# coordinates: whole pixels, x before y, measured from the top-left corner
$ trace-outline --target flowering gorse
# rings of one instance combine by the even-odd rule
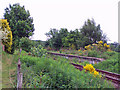
[[[107,43],[103,43],[103,41],[99,41],[98,44],[93,43],[92,45],[85,46],[85,49],[88,50],[98,50],[102,52],[105,51],[112,51],[110,49],[110,45],[107,45]]]
[[[85,46],[85,49],[90,50],[94,47],[90,45],[87,46]]]
[[[9,26],[9,22],[8,24],[7,19],[0,19],[0,30],[2,33],[1,37],[2,35],[2,42],[5,46],[7,51],[10,52],[11,52],[12,47],[11,49],[12,43],[12,32]]]
[[[97,43],[102,44],[103,44],[103,41],[100,41]]]
[[[92,65],[93,64],[85,64],[87,65],[82,67],[87,71],[88,71],[95,76],[95,77],[99,75],[101,77],[99,74]]]

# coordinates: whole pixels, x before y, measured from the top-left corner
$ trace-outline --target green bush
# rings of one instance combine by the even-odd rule
[[[111,72],[120,74],[120,72],[118,66],[119,66],[118,63],[118,58],[117,60],[113,59],[108,59],[110,60],[103,61],[97,64],[94,64],[94,67],[97,69],[99,69]]]
[[[36,46],[38,47],[32,47],[30,51],[31,51],[32,55],[39,57],[40,57],[46,54],[47,50],[45,49],[40,45]]]
[[[109,51],[105,52],[105,54],[111,56],[115,55],[115,52],[114,51],[108,52]]]
[[[89,72],[85,73],[85,71],[80,71],[76,69],[68,62],[66,62],[66,59],[62,58],[56,58],[60,60],[52,60],[51,58],[41,57],[41,58],[29,56],[21,56],[21,60],[23,64],[22,71],[24,76],[23,83],[23,87],[26,88],[101,88],[114,87],[110,84],[106,83],[104,79],[103,81],[100,77],[95,77],[91,74]],[[28,65],[29,63],[29,67]]]
[[[88,51],[88,57],[97,57],[98,56],[98,52],[94,50],[90,50],[92,51]]]
[[[26,37],[22,37],[20,40],[19,44],[19,48],[21,48],[27,52],[29,52],[31,48],[33,45],[32,41],[28,38]]]

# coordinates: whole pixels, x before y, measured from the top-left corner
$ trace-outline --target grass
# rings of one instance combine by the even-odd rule
[[[72,84],[70,83],[71,86],[73,84],[77,85],[74,83],[78,83],[76,82],[74,77],[77,77],[79,82],[79,80],[78,76],[80,75],[76,75],[72,73],[71,72],[71,69],[73,73],[74,72],[78,73],[78,71],[76,71],[76,69],[71,68],[72,67],[68,65],[67,64],[67,63],[71,62],[75,62],[78,61],[79,63],[79,60],[73,59],[70,60],[62,58],[58,56],[53,56],[49,55],[44,59],[36,57],[28,56],[26,52],[24,51],[21,52],[21,58],[23,59],[21,59],[23,66],[24,66],[23,71],[24,78],[23,78],[25,82],[24,83],[28,85],[25,85],[25,87],[30,87],[30,86],[34,87],[34,85],[36,85],[36,88],[39,83],[36,82],[36,80],[40,82],[39,79],[40,81],[40,72],[43,72],[42,78],[43,82],[45,81],[46,82],[41,84],[44,86],[45,83],[50,83],[55,84],[57,82],[53,80],[55,79],[56,80],[54,77],[53,79],[54,73],[58,71],[58,73],[62,71],[63,72],[59,75],[65,75],[66,78],[68,78],[68,76],[73,74],[73,78],[71,77],[72,79],[69,80],[71,80],[73,79],[74,82]],[[16,81],[17,79],[16,80],[17,75],[16,71],[17,67],[17,62],[19,55],[18,57],[19,52],[15,51],[17,52],[12,55],[8,54],[4,52],[2,52],[2,57],[3,55],[2,62],[3,67],[2,72],[2,87],[5,88],[15,88],[17,83]],[[82,87],[86,87],[87,86],[83,83],[87,83],[88,82],[85,81],[81,82],[81,85],[85,85]],[[64,76],[63,78],[57,74],[58,75],[58,79],[64,81]],[[111,57],[115,59],[116,55],[115,57],[116,54],[111,56],[111,54],[112,53],[108,53]],[[86,75],[85,73],[85,77],[83,77],[84,75],[81,77],[84,81],[84,78],[86,78],[86,81],[88,76],[86,76],[87,74]],[[100,86],[100,88],[102,84],[100,81],[99,83],[99,84],[95,84],[96,85]],[[65,60],[66,64],[61,64],[63,62],[64,62]],[[103,86],[107,87],[107,85],[103,84]],[[94,87],[94,85],[92,85],[90,86],[88,87]],[[85,65],[87,62],[82,63]],[[61,81],[60,85],[63,83]],[[69,66],[69,69],[67,70],[67,69]],[[48,71],[44,71],[44,69],[46,70]],[[56,71],[54,70],[52,69],[56,69]],[[69,72],[66,72],[69,70],[70,70]],[[27,82],[31,82],[29,83],[27,84]],[[28,80],[31,79],[31,81]],[[59,87],[59,85],[57,85],[58,87]],[[64,87],[62,86],[60,86],[60,87]],[[65,67],[66,65],[68,66]],[[35,84],[31,84],[32,83],[33,83]],[[100,84],[101,83],[101,85],[98,85]],[[51,86],[50,84],[48,85]],[[37,63],[36,61],[37,59]],[[82,73],[84,73],[83,71]],[[94,84],[94,81],[93,83]]]
[[[18,56],[16,55],[11,55],[4,52],[2,54],[2,88],[15,88],[15,80],[16,76],[17,62]]]
[[[2,49],[1,40],[0,43],[0,89],[2,89]]]
[[[25,56],[21,56],[22,65],[23,65],[22,67],[23,71],[22,69],[23,74],[24,82],[23,86],[26,88],[56,88],[54,87],[61,88],[73,88],[84,87],[88,88],[95,87],[93,88],[97,87],[99,88],[110,87],[108,88],[113,87],[110,84],[106,83],[99,78],[95,78],[89,73],[85,73],[85,71],[84,70],[80,72],[80,71],[74,68],[74,66],[70,65],[67,59],[60,57],[55,57],[53,60],[50,55],[48,59],[48,57],[44,57],[38,58],[40,57]]]
[[[120,74],[119,66],[120,68],[119,64],[120,62],[117,60],[119,59],[118,56],[120,56],[119,53],[114,51],[110,52],[106,51],[108,52],[98,53],[99,54],[94,56],[96,56],[100,58],[104,58],[106,60],[98,63],[99,64],[94,64],[94,67],[97,69],[103,70],[111,72]],[[83,62],[82,63],[80,59],[73,58],[72,60],[72,58],[67,60],[70,62],[72,62],[77,64],[84,65],[88,64],[90,62],[85,61]],[[49,57],[53,57],[53,59],[58,58],[57,56],[52,55]],[[94,51],[92,52],[93,51],[90,52],[92,56],[93,54],[93,57],[95,52]]]

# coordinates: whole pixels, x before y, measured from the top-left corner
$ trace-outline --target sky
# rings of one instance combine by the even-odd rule
[[[85,21],[87,21],[87,19],[94,19],[96,23],[96,25],[100,24],[101,28],[101,29],[107,36],[109,40],[108,43],[111,42],[118,42],[118,4],[119,0],[0,0],[1,5],[0,6],[0,18],[4,18],[3,16],[5,12],[4,8],[9,7],[9,4],[14,5],[12,4],[19,3],[20,3],[20,7],[24,5],[26,10],[29,10],[31,17],[33,17],[33,23],[35,28],[34,35],[30,38],[33,40],[43,40],[43,41],[47,40],[45,33],[49,32],[51,28],[55,28],[59,30],[61,29],[59,28],[67,28],[68,30],[68,31],[77,29],[81,29],[84,24]]]

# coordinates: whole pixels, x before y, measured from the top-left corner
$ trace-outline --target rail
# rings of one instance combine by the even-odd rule
[[[81,56],[74,55],[64,54],[59,53],[47,52],[49,54],[62,56],[71,57],[76,58],[80,58],[81,60],[81,58],[89,61],[93,61],[100,62],[105,60],[102,58],[91,57]]]
[[[118,74],[106,71],[97,69],[94,69],[100,73],[102,73],[103,77],[107,79],[108,80],[109,80],[113,82],[116,88],[120,88],[120,74]],[[81,65],[76,64],[72,63],[69,64],[71,64],[76,68],[80,70],[81,72],[83,70],[83,66]]]

